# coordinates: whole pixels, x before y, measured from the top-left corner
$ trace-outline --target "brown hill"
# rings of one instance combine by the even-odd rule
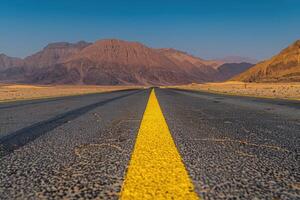
[[[206,76],[208,81],[222,81],[227,80],[240,73],[243,72],[252,66],[252,64],[246,62],[236,63],[225,63],[219,60],[205,60],[188,54],[188,53],[184,52],[174,49],[168,48],[170,49],[158,49],[159,52],[162,53],[179,66],[183,66],[184,69],[189,73],[195,74],[200,73],[199,76]]]
[[[188,54],[188,53],[180,51],[175,49],[170,48],[166,48],[164,49],[157,49],[158,52],[164,55],[168,58],[174,63],[179,66],[182,66],[184,70],[185,70],[190,73],[195,73],[200,72],[203,77],[203,73],[207,78],[209,80],[214,80],[214,77],[216,73],[215,67],[216,68],[223,63],[220,62],[211,60],[205,60]]]
[[[48,44],[44,49],[32,55],[27,57],[24,59],[25,63],[26,66],[31,67],[38,67],[38,68],[42,67],[46,67],[50,66],[63,62],[70,57],[78,53],[83,49],[91,44],[84,41],[81,41],[77,43],[60,42]]]
[[[209,66],[209,71],[212,67],[215,68],[216,68],[222,64],[223,64],[223,62],[215,60],[205,60],[198,57],[193,56],[188,54],[188,53],[174,49],[170,48],[165,48],[161,49],[157,49],[158,52],[162,53],[174,62],[178,64],[179,65],[191,65],[196,66],[199,68],[208,69],[205,67]]]
[[[11,67],[14,67],[23,65],[23,60],[19,58],[11,57],[8,56],[4,54],[0,54],[0,71],[7,69]]]
[[[114,84],[152,84],[156,85],[179,84],[208,81],[214,79],[199,66],[189,66],[188,70],[185,65],[180,65],[172,59],[157,50],[147,47],[139,42],[130,42],[119,40],[101,40],[83,49],[78,53],[68,58],[62,63],[36,71],[29,81],[48,84],[53,83],[92,84],[105,84],[109,85]],[[202,66],[209,71],[207,66]]]
[[[94,43],[79,42],[74,44],[62,42],[49,44],[42,50],[24,59],[21,64],[5,69],[0,75],[1,80],[9,81],[44,84],[88,84],[111,85],[131,84],[152,85],[162,85],[196,83],[223,80],[224,78],[223,72],[217,69],[222,63],[218,61],[211,61],[202,59],[174,49],[154,49],[137,42],[130,42],[113,39],[108,40],[100,40]]]
[[[232,80],[242,81],[249,82],[289,82],[300,81],[300,39],[270,59],[259,63],[243,73],[233,78]]]
[[[0,62],[0,68],[3,68],[4,71],[0,74],[0,79],[5,81],[22,82],[29,82],[32,76],[39,68],[43,69],[46,67],[52,66],[58,63],[63,62],[68,58],[79,52],[84,48],[91,44],[83,41],[73,44],[72,43],[64,42],[50,43],[42,50],[32,55],[25,58],[26,59],[12,58],[16,61],[12,62],[16,64],[11,65],[4,68],[5,65]]]

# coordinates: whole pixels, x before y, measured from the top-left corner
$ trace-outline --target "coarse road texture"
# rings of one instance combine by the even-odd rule
[[[191,92],[167,89],[157,89],[156,93],[165,117],[175,142],[198,193],[204,199],[268,199],[272,200],[281,199],[300,199],[300,102],[278,100],[238,97],[197,92]]]
[[[192,199],[190,200],[198,199],[197,195],[194,191],[193,185],[189,179],[188,175],[182,162],[162,113],[154,91],[152,91],[141,123],[132,157],[125,181],[122,189],[121,198],[122,200],[147,199]]]
[[[1,151],[5,153],[0,159],[0,199],[76,199],[80,198],[91,199],[95,198],[104,199],[117,199],[124,179],[125,171],[129,161],[138,129],[149,95],[150,90],[135,90],[75,97],[61,98],[56,101],[46,102],[41,101],[36,104],[29,103],[21,105],[0,109],[1,115],[6,120],[1,122],[3,126],[7,126],[3,130],[10,130],[9,133],[3,132],[4,140],[1,139],[1,146],[10,147]],[[27,134],[28,139],[19,146],[11,148],[11,143],[16,142],[19,134],[22,139]],[[37,135],[25,127],[31,127],[37,131]],[[15,123],[19,130],[15,130],[11,123]],[[25,123],[21,123],[23,116]],[[11,133],[15,137],[8,137]],[[34,134],[33,139],[30,134]],[[46,124],[47,130],[43,124]],[[32,122],[36,121],[37,125]]]
[[[150,89],[140,90],[132,90],[80,96],[6,103],[0,103],[0,199],[119,199],[128,199],[147,193],[149,198],[179,198],[187,194],[186,199],[292,199],[300,199],[300,104],[295,101],[263,99],[231,96],[171,89],[157,89],[150,95]]]

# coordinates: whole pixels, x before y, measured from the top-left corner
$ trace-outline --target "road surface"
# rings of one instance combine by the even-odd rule
[[[59,199],[63,198],[72,199],[119,199],[138,199],[140,194],[145,199],[162,198],[195,199],[300,199],[300,103],[296,101],[264,99],[223,95],[172,89],[155,88],[154,95],[151,89],[123,91],[39,100],[5,103],[0,103],[0,199]]]

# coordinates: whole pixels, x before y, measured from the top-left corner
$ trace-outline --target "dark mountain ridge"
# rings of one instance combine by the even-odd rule
[[[226,70],[226,75],[221,75],[222,71],[217,68],[223,64],[221,61],[205,60],[174,49],[156,49],[148,47],[138,42],[131,42],[114,39],[108,39],[106,40],[100,40],[93,43],[89,43],[82,41],[73,44],[65,42],[53,43],[48,45],[40,51],[22,60],[17,64],[2,70],[0,79],[10,81],[37,84],[87,84],[110,85],[138,84],[141,85],[167,85],[197,83],[222,80],[226,77],[230,77],[231,72],[234,76],[235,70],[230,71]]]

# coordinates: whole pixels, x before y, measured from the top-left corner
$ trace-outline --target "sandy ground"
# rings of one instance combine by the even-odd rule
[[[194,84],[178,86],[174,86],[175,88],[179,88],[193,90],[207,91],[209,92],[229,94],[233,95],[250,96],[270,98],[294,99],[300,100],[300,83],[248,83],[229,81],[230,82],[216,83]]]
[[[0,102],[13,101],[20,100],[33,99],[46,98],[62,96],[68,96],[85,94],[111,91],[128,89],[133,88],[138,88],[138,86],[76,86],[72,85],[66,86],[46,86],[30,85],[8,84],[0,84]]]

